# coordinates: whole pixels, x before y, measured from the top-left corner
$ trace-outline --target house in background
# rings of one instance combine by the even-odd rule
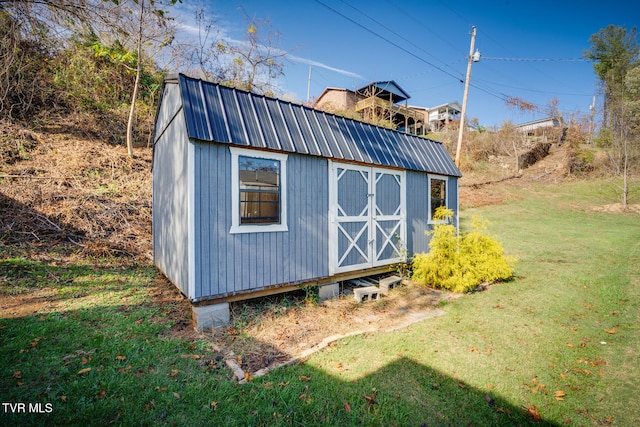
[[[405,261],[416,253],[428,251],[429,237],[424,233],[433,226],[433,212],[442,205],[454,210],[457,222],[459,172],[442,143],[353,120],[283,101],[194,79],[181,74],[167,77],[164,82],[154,130],[153,179],[153,245],[154,263],[192,303],[194,316],[200,329],[229,320],[229,302],[317,285],[332,290],[341,281],[387,272],[392,264]]]
[[[314,103],[314,108],[359,119],[373,124],[392,125],[398,130],[416,135],[424,135],[428,132],[438,132],[451,122],[459,121],[461,108],[458,102],[454,102],[432,107],[408,106],[407,101],[410,97],[394,80],[371,83],[354,91],[346,89],[329,87],[325,89]]]
[[[410,108],[405,102],[411,97],[394,81],[381,81],[371,83],[353,91],[347,89],[333,88],[326,88],[313,105],[317,109],[361,119],[368,123],[384,125],[390,125],[399,130],[414,134],[423,133],[425,114]]]
[[[441,131],[450,123],[455,121],[460,122],[461,107],[458,102],[452,102],[450,103],[442,104],[438,106],[427,108],[426,110],[427,117],[426,122],[428,125],[430,131],[435,132]]]
[[[553,116],[524,123],[520,124],[514,126],[516,130],[522,132],[527,133],[528,136],[538,136],[544,133],[544,130],[551,128],[561,129],[566,127],[566,124],[561,116]]]

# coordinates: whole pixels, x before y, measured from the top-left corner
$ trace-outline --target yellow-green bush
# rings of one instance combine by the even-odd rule
[[[491,282],[512,277],[515,258],[505,256],[503,246],[491,237],[485,234],[487,222],[475,216],[472,222],[472,231],[458,236],[455,226],[450,223],[454,212],[440,207],[436,213],[435,218],[444,222],[435,225],[434,230],[428,233],[432,235],[429,253],[418,254],[414,257],[412,278],[419,283],[425,285],[457,292],[467,292],[484,282]]]

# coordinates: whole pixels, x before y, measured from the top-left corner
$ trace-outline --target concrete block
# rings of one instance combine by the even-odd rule
[[[375,300],[379,299],[380,295],[380,288],[373,286],[369,286],[371,287],[366,287],[356,288],[353,290],[354,296],[355,301],[359,303],[364,301],[371,300]]]
[[[396,287],[396,286],[400,286],[401,282],[401,278],[397,276],[391,276],[380,280],[379,285],[382,294],[384,295],[388,294],[389,290]]]
[[[193,318],[196,325],[196,329],[199,331],[228,325],[230,321],[230,311],[228,302],[220,303],[202,306],[193,306],[192,309]]]
[[[339,296],[340,288],[339,283],[332,283],[325,285],[319,286],[318,290],[319,300],[322,301],[338,297]]]

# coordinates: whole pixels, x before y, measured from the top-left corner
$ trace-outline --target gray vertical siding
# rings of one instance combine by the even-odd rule
[[[406,205],[407,215],[407,242],[408,258],[418,253],[428,252],[430,237],[424,233],[433,229],[433,226],[428,223],[428,216],[429,208],[428,204],[429,198],[428,179],[426,173],[411,171],[407,171],[407,201]],[[447,204],[448,208],[454,211],[454,216],[458,218],[458,186],[456,177],[448,177],[447,196]],[[453,224],[457,224],[456,219]]]
[[[423,172],[407,171],[406,175],[407,183],[406,208],[407,214],[407,238],[406,247],[408,252],[407,256],[411,257],[418,253],[425,252],[429,250],[428,244],[430,239],[424,232],[430,230],[428,222],[428,201],[429,199],[427,174]]]
[[[195,201],[194,212],[195,234],[195,294],[192,299],[205,299],[209,297],[220,297],[271,286],[310,280],[328,276],[328,167],[326,159],[290,154],[287,161],[287,204],[288,232],[247,233],[230,234],[231,222],[231,154],[227,145],[206,143],[195,143]]]
[[[152,224],[153,232],[153,249],[154,263],[183,293],[188,294],[188,212],[187,205],[188,183],[187,144],[189,144],[183,114],[163,113],[163,117],[173,117],[173,122],[164,129],[158,128],[158,138],[155,143],[154,151],[153,196]]]

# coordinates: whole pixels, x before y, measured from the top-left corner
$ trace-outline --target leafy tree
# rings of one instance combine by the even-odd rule
[[[619,99],[622,93],[626,76],[629,70],[637,66],[639,50],[638,37],[635,26],[629,32],[623,27],[610,25],[590,37],[591,48],[584,53],[584,57],[593,61],[594,71],[602,83],[604,95],[603,122],[603,127],[609,127],[612,120],[609,116],[610,104]]]
[[[585,57],[594,61],[594,71],[601,81],[604,98],[602,129],[595,141],[606,148],[613,171],[623,179],[622,190],[622,200],[623,210],[627,207],[629,189],[628,182],[629,172],[637,161],[638,141],[639,135],[633,114],[638,102],[640,91],[638,85],[637,70],[640,64],[640,46],[635,26],[629,31],[622,27],[610,25],[590,37],[591,49],[584,54]]]

